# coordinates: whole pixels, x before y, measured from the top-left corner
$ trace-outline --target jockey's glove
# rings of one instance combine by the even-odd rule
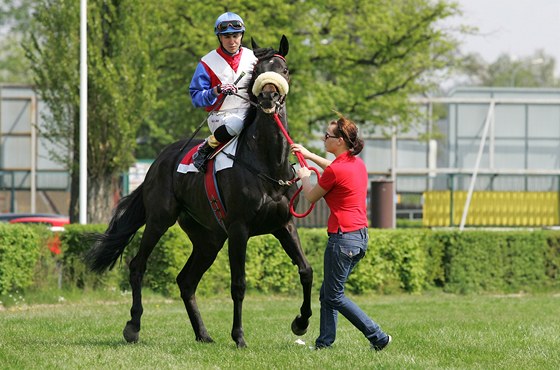
[[[217,89],[218,93],[221,93],[225,95],[231,95],[238,92],[238,88],[233,84],[220,84],[222,85],[218,85]]]

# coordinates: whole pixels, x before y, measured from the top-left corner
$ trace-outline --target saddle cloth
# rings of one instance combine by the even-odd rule
[[[222,153],[227,153],[233,155],[235,155],[236,150],[238,141],[238,137],[236,135],[230,142],[226,143],[218,154],[214,158],[215,162],[214,163],[215,171],[217,172],[224,169],[233,167],[233,160],[229,158]],[[182,173],[194,172],[198,172],[198,169],[194,166],[192,158],[200,146],[196,146],[187,152],[182,159],[179,164],[177,168],[177,172]]]

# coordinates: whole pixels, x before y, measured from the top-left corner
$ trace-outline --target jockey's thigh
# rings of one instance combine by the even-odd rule
[[[212,133],[219,127],[226,124],[226,128],[229,134],[233,136],[237,136],[242,130],[244,125],[245,112],[216,112],[209,115],[208,120],[208,124]]]

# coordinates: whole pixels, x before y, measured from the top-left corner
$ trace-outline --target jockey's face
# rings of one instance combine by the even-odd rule
[[[228,34],[220,34],[219,37],[222,46],[227,52],[231,54],[235,54],[239,49],[241,45],[242,37],[242,33],[230,33]]]

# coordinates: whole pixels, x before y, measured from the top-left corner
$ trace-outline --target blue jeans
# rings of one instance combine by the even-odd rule
[[[356,265],[364,256],[367,249],[368,239],[367,227],[357,231],[346,233],[330,233],[324,256],[324,277],[320,292],[320,334],[315,343],[316,348],[327,347],[334,343],[336,335],[338,311],[362,332],[372,345],[382,343],[387,340],[387,334],[382,331],[377,323],[371,319],[353,302],[344,294],[344,287],[348,277]]]

